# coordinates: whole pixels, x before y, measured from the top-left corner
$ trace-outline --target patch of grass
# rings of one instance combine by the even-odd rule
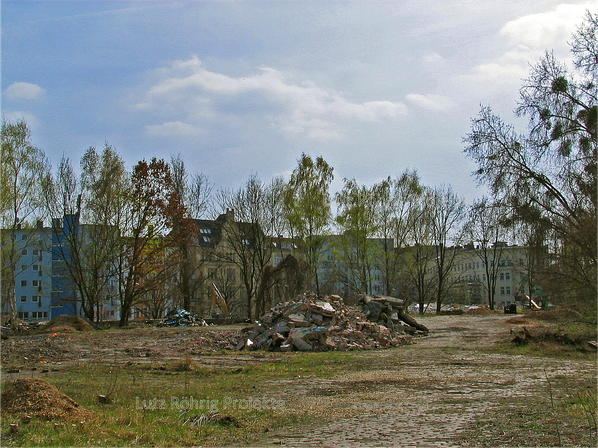
[[[271,395],[264,384],[269,380],[308,376],[331,377],[349,369],[366,368],[367,360],[349,353],[332,352],[280,354],[264,361],[248,363],[242,368],[212,368],[203,366],[190,357],[162,364],[114,365],[80,364],[47,380],[83,407],[96,411],[97,417],[84,422],[34,420],[28,425],[21,425],[21,433],[11,434],[8,425],[21,419],[20,415],[4,415],[2,422],[3,446],[177,446],[245,444],[257,439],[266,432],[298,421],[309,421],[309,416],[301,417],[284,409],[285,403]],[[208,422],[199,426],[183,424],[189,417],[212,412],[217,412],[240,424],[226,425]],[[98,394],[111,395],[111,404],[99,404]]]
[[[598,439],[598,423],[597,400],[597,394],[596,387],[593,388],[589,387],[586,391],[578,392],[567,401],[567,411],[575,415],[580,416],[587,422],[587,429],[589,438],[594,440]]]

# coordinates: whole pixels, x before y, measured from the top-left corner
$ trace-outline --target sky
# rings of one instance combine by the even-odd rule
[[[333,192],[342,188],[344,177],[368,186],[408,169],[417,171],[426,186],[449,185],[468,202],[486,193],[471,175],[476,165],[465,157],[463,140],[482,104],[490,106],[506,120],[525,130],[525,121],[514,116],[519,89],[533,64],[548,50],[564,63],[572,61],[567,44],[587,9],[598,12],[597,1],[508,0],[316,1],[132,1],[2,0],[1,5],[1,107],[4,120],[26,119],[32,131],[32,142],[46,153],[54,167],[64,155],[76,166],[89,146],[101,149],[107,141],[116,148],[130,168],[139,160],[181,155],[189,172],[204,173],[216,188],[238,188],[254,173],[264,182],[279,174],[288,179],[302,153],[323,157],[334,169]]]

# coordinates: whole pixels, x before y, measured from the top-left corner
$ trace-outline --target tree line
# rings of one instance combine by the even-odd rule
[[[513,126],[505,122],[486,105],[472,121],[471,131],[464,139],[466,155],[479,165],[475,175],[480,183],[489,186],[491,197],[489,204],[482,202],[477,206],[501,211],[489,218],[499,226],[526,233],[531,247],[546,247],[549,253],[548,266],[535,274],[547,290],[562,301],[584,305],[596,310],[597,282],[596,270],[597,252],[597,139],[598,127],[597,112],[598,42],[597,38],[598,16],[587,11],[583,21],[574,33],[570,45],[573,58],[573,67],[568,67],[559,61],[548,51],[531,69],[520,90],[516,116],[528,118],[528,130],[518,133]]]
[[[25,122],[6,122],[2,125],[4,170],[6,207],[3,216],[4,239],[13,244],[4,245],[4,295],[16,313],[15,281],[22,247],[10,234],[47,218],[52,224],[52,256],[60,258],[59,273],[75,288],[81,308],[88,318],[93,319],[111,281],[117,279],[115,295],[119,300],[123,326],[135,305],[153,298],[159,303],[166,302],[156,295],[167,276],[173,282],[182,307],[187,308],[207,278],[202,277],[204,259],[198,258],[193,248],[201,236],[195,219],[214,218],[226,210],[234,210],[236,224],[229,233],[227,243],[232,255],[227,259],[239,268],[246,298],[245,311],[249,316],[263,312],[267,304],[259,302],[258,291],[264,270],[282,246],[273,243],[284,238],[296,242],[296,251],[310,266],[314,292],[319,295],[326,286],[321,280],[323,253],[329,247],[331,233],[342,235],[334,247],[334,260],[340,268],[325,280],[345,283],[349,293],[372,293],[372,271],[383,272],[386,295],[395,292],[399,273],[406,265],[417,282],[417,265],[424,274],[433,257],[450,268],[448,242],[459,240],[458,226],[464,215],[464,202],[448,187],[434,189],[423,186],[415,171],[406,171],[395,179],[389,178],[368,188],[353,179],[345,179],[343,189],[334,196],[329,192],[334,170],[323,158],[302,154],[289,180],[277,178],[265,183],[253,174],[238,190],[222,189],[216,191],[205,175],[189,173],[179,154],[168,162],[156,159],[139,161],[129,172],[116,149],[107,143],[101,152],[91,146],[81,159],[78,176],[69,158],[63,158],[54,171],[42,151],[31,144],[31,134]],[[444,248],[406,262],[400,259],[396,247],[409,245]],[[421,303],[429,299],[429,289],[419,290]],[[439,303],[446,292],[439,282]],[[221,273],[220,284],[226,283],[227,271]],[[332,213],[333,200],[339,205],[336,215]],[[163,310],[154,306],[157,318]],[[376,240],[384,241],[383,251]]]
[[[194,220],[214,217],[226,210],[234,210],[238,224],[230,238],[230,261],[239,268],[247,302],[242,306],[250,318],[269,305],[260,301],[258,291],[263,273],[277,252],[276,239],[290,238],[311,269],[314,292],[324,293],[330,280],[342,283],[350,294],[371,293],[375,276],[384,286],[384,294],[401,296],[422,306],[433,299],[438,312],[454,286],[451,274],[457,253],[454,248],[466,242],[475,242],[482,265],[487,271],[485,288],[489,293],[490,305],[493,309],[496,280],[495,263],[500,242],[510,240],[528,247],[530,255],[544,261],[531,263],[534,279],[556,300],[595,308],[596,286],[596,131],[597,17],[588,11],[571,42],[575,66],[570,70],[548,53],[534,66],[521,88],[516,115],[529,117],[529,131],[520,134],[485,105],[472,121],[471,132],[464,137],[465,155],[477,163],[476,179],[488,188],[490,194],[468,205],[447,185],[431,187],[423,185],[416,171],[410,169],[368,187],[354,179],[343,179],[343,188],[334,195],[329,190],[335,171],[323,158],[302,154],[289,180],[277,177],[265,183],[253,173],[239,189],[216,189],[202,172],[190,172],[179,154],[167,161],[160,159],[142,160],[129,170],[117,150],[107,142],[101,151],[91,146],[81,159],[78,175],[69,158],[63,158],[54,171],[43,151],[32,144],[30,131],[25,121],[2,121],[1,217],[2,221],[2,296],[16,317],[15,278],[19,271],[20,243],[14,237],[16,230],[49,218],[53,228],[53,255],[62,259],[61,268],[76,288],[84,314],[93,320],[109,282],[117,278],[115,294],[121,305],[121,324],[126,324],[132,309],[148,296],[156,299],[156,315],[161,312],[160,282],[169,277],[182,306],[187,308],[205,279],[201,278],[202,265],[191,249],[200,235]],[[215,273],[226,283],[227,271]],[[78,222],[67,220],[66,216],[77,216]]]

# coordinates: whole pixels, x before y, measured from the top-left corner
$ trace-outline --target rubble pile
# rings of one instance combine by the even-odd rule
[[[209,325],[201,318],[194,315],[188,311],[183,309],[178,311],[173,310],[168,313],[161,322],[158,323],[158,326],[205,326]]]
[[[365,313],[362,309],[345,305],[340,296],[328,296],[324,301],[312,295],[299,300],[279,304],[275,306],[251,327],[242,330],[242,339],[236,349],[261,349],[281,351],[334,350],[363,350],[392,347],[409,343],[411,338],[399,321],[393,322],[391,317],[385,314],[393,328],[368,319],[368,314],[372,314],[368,308]]]
[[[359,302],[360,307],[366,314],[369,320],[384,325],[392,331],[403,332],[414,335],[420,335],[429,333],[428,328],[418,322],[413,318],[404,312],[404,301],[393,297],[376,295],[372,297],[364,295],[360,297]]]
[[[6,339],[9,336],[15,335],[26,334],[37,331],[39,328],[43,328],[45,322],[25,322],[21,320],[17,319],[15,329],[10,324],[10,320],[7,320],[7,324],[0,326],[0,332],[2,336],[2,339]]]

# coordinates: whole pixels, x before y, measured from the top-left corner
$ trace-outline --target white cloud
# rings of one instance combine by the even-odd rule
[[[428,94],[425,95],[412,93],[407,95],[406,98],[410,101],[415,104],[419,107],[433,111],[444,112],[450,110],[454,106],[454,102],[448,97],[440,95]]]
[[[515,43],[543,49],[548,44],[564,45],[581,21],[586,9],[592,9],[596,6],[589,2],[585,4],[561,4],[551,11],[523,16],[507,23],[501,30],[501,34],[507,36]]]
[[[2,113],[3,117],[8,121],[13,122],[24,120],[30,128],[39,127],[40,123],[37,117],[33,114],[29,112],[23,111],[7,111],[3,110]]]
[[[10,99],[15,100],[34,100],[39,98],[45,94],[45,90],[38,85],[25,82],[15,82],[7,88],[4,92],[6,96]]]
[[[171,137],[175,136],[184,137],[194,137],[206,134],[205,130],[193,125],[179,121],[174,121],[172,122],[166,122],[160,125],[149,125],[145,127],[145,133],[152,137]]]
[[[431,52],[424,55],[422,59],[425,63],[429,64],[434,65],[445,62],[445,58],[442,57],[442,56],[435,52]]]
[[[339,121],[352,120],[364,122],[375,122],[396,119],[407,114],[408,110],[405,104],[391,101],[368,101],[360,103],[350,101],[343,92],[323,88],[310,81],[296,82],[289,76],[273,68],[263,66],[257,73],[236,77],[207,70],[196,56],[187,61],[175,61],[169,68],[161,68],[153,73],[158,79],[146,92],[143,99],[136,106],[139,110],[175,113],[183,116],[184,121],[214,119],[225,114],[235,114],[242,110],[256,118],[262,118],[278,125],[281,131],[293,134],[302,133],[313,139],[323,141],[343,138]]]
[[[554,51],[555,56],[562,62],[570,61],[569,47],[567,43],[578,25],[582,22],[585,10],[591,8],[591,3],[584,4],[562,4],[549,11],[522,16],[505,24],[499,33],[507,38],[503,52],[488,60],[472,68],[469,73],[456,77],[466,89],[477,94],[490,92],[499,97],[504,93],[512,94],[518,90],[521,85],[521,80],[528,76],[531,64],[536,63],[543,55],[545,51]]]

